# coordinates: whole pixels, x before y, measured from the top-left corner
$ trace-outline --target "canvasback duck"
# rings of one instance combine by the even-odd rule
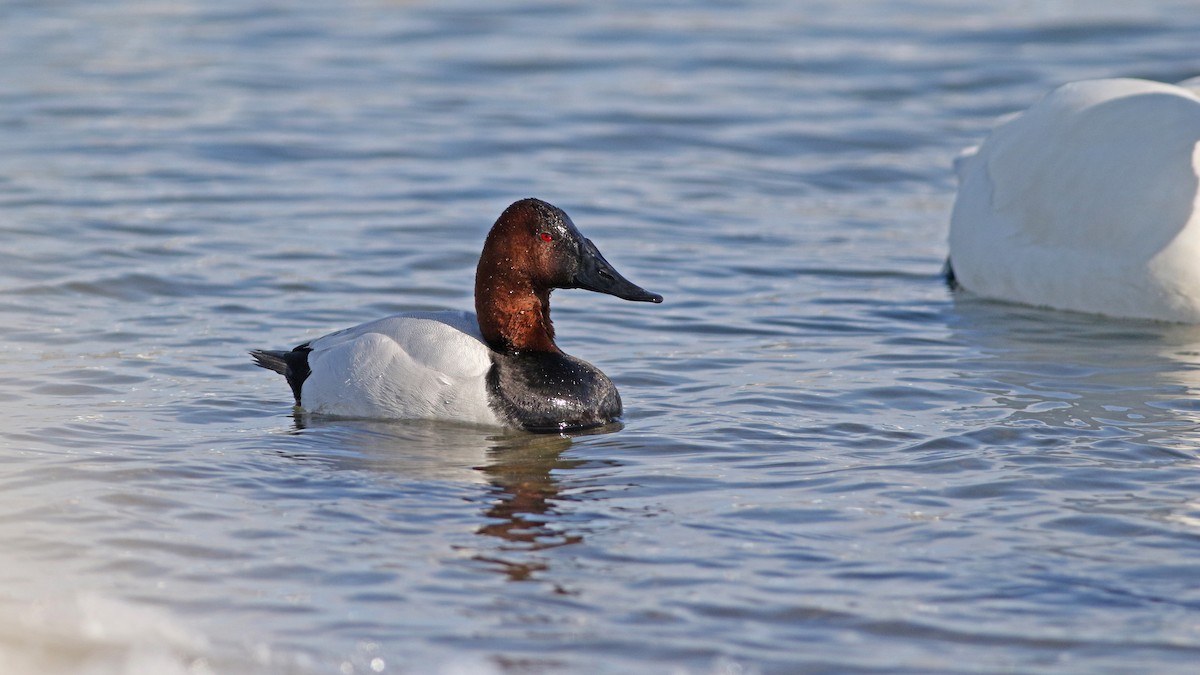
[[[1197,143],[1200,139],[1200,81],[1192,80],[1176,85],[1133,79],[1105,79],[1070,83],[1057,88],[1026,111],[999,125],[979,147],[967,150],[956,162],[959,185],[951,219],[948,272],[951,282],[974,294],[995,299],[1119,317],[1200,323],[1200,222]]]
[[[616,388],[606,375],[591,364],[562,352],[555,343],[549,301],[553,288],[583,288],[628,300],[661,303],[663,298],[628,281],[614,269],[560,208],[533,198],[513,203],[501,214],[487,236],[475,275],[475,312],[414,312],[395,315],[336,332],[300,345],[290,351],[252,350],[256,364],[284,375],[293,392],[296,405],[309,413],[342,417],[397,419],[439,419],[540,431],[558,431],[593,427],[611,422],[622,414],[622,403]]]

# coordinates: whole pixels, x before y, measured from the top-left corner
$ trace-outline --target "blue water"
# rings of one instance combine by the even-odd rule
[[[1190,2],[801,1],[565,4],[531,0],[470,2],[65,2],[0,3],[0,672],[9,673],[976,673],[1194,672],[1200,649],[1200,328],[1107,320],[954,297],[939,279],[954,188],[952,159],[996,122],[1065,80],[1125,75],[1176,81],[1199,74],[1200,9]],[[283,347],[395,311],[472,307],[473,270],[485,232],[506,204],[529,195],[560,205],[628,278],[667,299],[657,307],[571,290],[553,296],[560,346],[609,373],[626,401],[623,427],[568,438],[507,433],[434,423],[296,420],[283,379],[252,365],[247,349]]]

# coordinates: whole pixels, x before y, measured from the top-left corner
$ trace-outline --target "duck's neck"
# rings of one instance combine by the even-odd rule
[[[535,289],[528,282],[505,280],[498,275],[489,275],[481,268],[477,274],[475,298],[477,316],[482,335],[489,346],[494,350],[507,353],[529,351],[557,353],[561,351],[554,342],[554,331],[550,316],[549,289],[541,290]]]

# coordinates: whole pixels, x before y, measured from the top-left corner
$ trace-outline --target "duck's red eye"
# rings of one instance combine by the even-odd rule
[[[541,232],[539,236],[545,242],[550,242],[553,240],[553,236],[547,232]]]

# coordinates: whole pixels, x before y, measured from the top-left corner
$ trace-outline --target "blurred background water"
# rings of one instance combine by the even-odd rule
[[[1125,75],[1175,81],[1199,74],[1200,9],[1192,2],[910,0],[560,3],[538,0],[289,2],[12,0],[0,4],[0,586],[0,673],[778,673],[1193,672],[1200,658],[1200,329],[1048,312],[951,296],[940,280],[957,151],[981,140],[995,120],[1068,80]],[[623,428],[569,438],[502,433],[445,424],[294,420],[283,379],[251,365],[247,349],[282,347],[401,309],[470,308],[474,265],[487,229],[506,204],[529,195],[561,205],[627,277],[667,298],[655,307],[569,290],[554,295],[560,345],[605,370],[621,388],[627,411]]]

